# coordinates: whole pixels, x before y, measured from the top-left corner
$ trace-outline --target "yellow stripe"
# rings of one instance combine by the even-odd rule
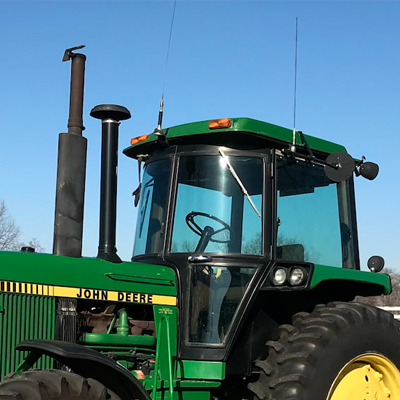
[[[176,306],[177,304],[177,298],[174,296],[167,296],[157,295],[153,295],[153,304],[167,305]]]
[[[14,285],[16,282],[15,289],[15,293],[34,294],[45,296],[49,296],[87,299],[133,303],[152,304],[177,306],[177,300],[176,296],[161,295],[146,293],[140,293],[120,291],[113,291],[98,289],[91,289],[75,287],[54,286],[50,285],[35,284],[20,282],[4,281],[0,281],[0,283],[5,292],[14,292]],[[6,290],[8,285],[11,290]]]
[[[57,297],[69,297],[73,298],[77,297],[76,294],[77,293],[79,289],[77,288],[67,287],[53,286],[53,295]]]

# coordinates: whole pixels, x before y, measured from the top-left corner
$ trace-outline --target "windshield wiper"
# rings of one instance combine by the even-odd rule
[[[261,218],[261,215],[251,198],[247,190],[244,185],[235,171],[233,167],[230,163],[228,158],[225,154],[220,148],[219,152],[229,170],[241,189],[242,192],[246,197],[252,207],[259,218]]]

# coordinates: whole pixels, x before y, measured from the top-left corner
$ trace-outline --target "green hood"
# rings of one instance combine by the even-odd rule
[[[44,254],[7,252],[0,252],[0,290],[6,292],[35,294],[46,296],[81,298],[139,303],[176,305],[176,281],[174,271],[170,268],[162,266],[128,262],[114,264],[101,259],[91,258],[74,258]]]

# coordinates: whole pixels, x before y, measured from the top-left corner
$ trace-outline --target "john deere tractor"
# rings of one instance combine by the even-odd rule
[[[400,399],[400,324],[388,313],[369,305],[353,302],[355,297],[388,294],[391,290],[389,276],[380,273],[384,260],[374,255],[368,262],[371,272],[360,271],[353,177],[375,178],[378,165],[352,158],[341,145],[250,118],[226,118],[190,123],[163,129],[160,122],[154,133],[135,137],[123,153],[138,162],[141,181],[134,193],[138,211],[132,262],[121,262],[115,248],[116,173],[119,123],[131,116],[124,106],[100,105],[93,108],[90,115],[102,121],[102,157],[100,238],[97,258],[81,258],[85,154],[86,142],[82,135],[82,111],[84,55],[67,50],[65,60],[72,59],[71,104],[69,132],[60,134],[54,254],[0,253],[0,366],[1,370],[0,399],[27,400],[225,400],[337,400]]]

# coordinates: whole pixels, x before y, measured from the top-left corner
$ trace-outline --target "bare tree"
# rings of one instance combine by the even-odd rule
[[[252,238],[245,242],[243,248],[243,252],[246,254],[254,254],[258,255],[261,254],[262,248],[262,238],[261,233],[256,233]]]
[[[0,201],[0,250],[16,250],[19,244],[20,229],[19,228],[9,214],[4,201]]]
[[[262,237],[260,232],[258,232],[250,239],[245,242],[243,248],[243,252],[247,254],[257,254],[255,255],[261,254],[262,248]],[[277,246],[297,245],[301,245],[301,240],[297,238],[293,237],[286,237],[278,236],[277,241]],[[306,248],[304,251],[304,260],[313,260],[315,263],[315,260],[317,253],[311,249]]]
[[[357,301],[365,303],[379,307],[388,306],[400,306],[400,274],[394,270],[389,268],[386,268],[382,271],[391,277],[392,290],[391,294],[387,295],[376,296],[368,297],[362,297],[360,296],[356,298],[356,302]]]
[[[20,242],[20,238],[21,230],[16,224],[14,220],[10,215],[8,211],[4,201],[0,201],[0,251],[10,250],[13,251],[20,251],[21,247],[28,246],[34,248],[36,252],[44,252],[45,250],[41,245],[37,238],[32,238],[27,244]]]

